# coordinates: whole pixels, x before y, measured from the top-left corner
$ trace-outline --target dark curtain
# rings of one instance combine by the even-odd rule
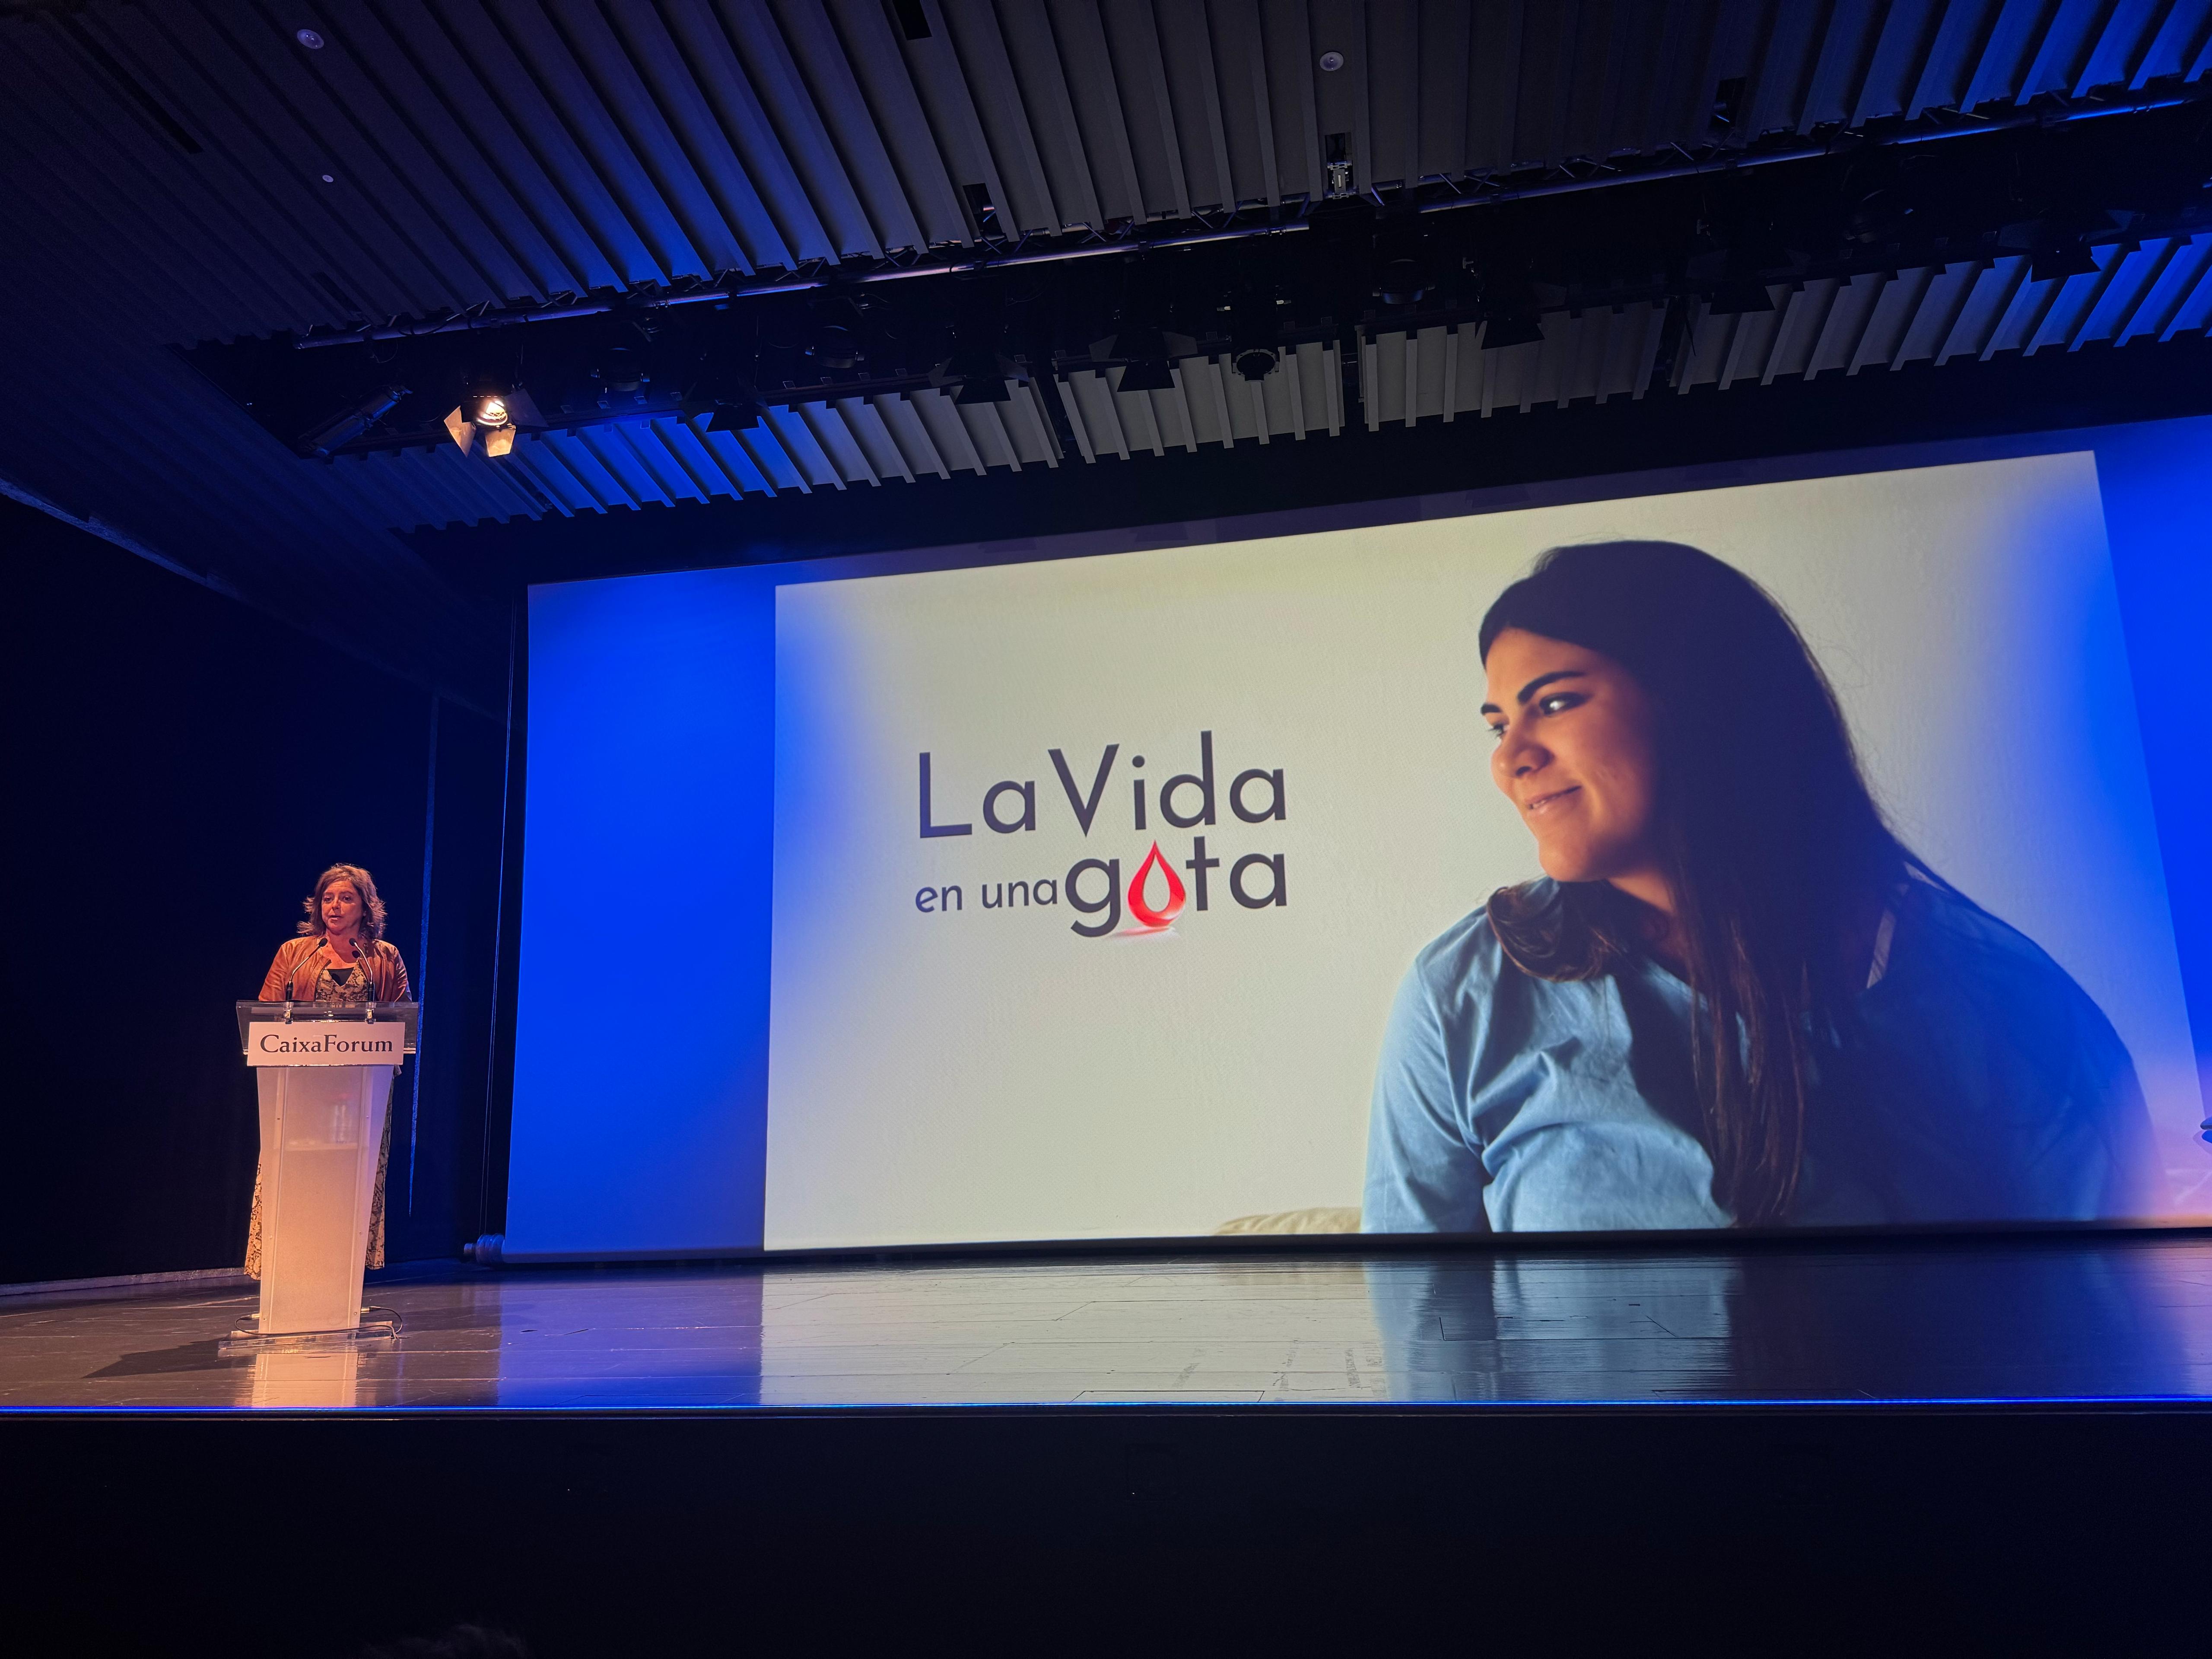
[[[270,617],[28,508],[0,500],[8,601],[0,610],[7,807],[0,819],[0,977],[8,1039],[0,1115],[0,1282],[207,1268],[240,1261],[257,1151],[253,1089],[237,1048],[232,1002],[253,994],[319,870],[340,860],[369,868],[389,908],[387,932],[428,993],[430,1048],[419,1088],[410,1063],[395,1089],[389,1256],[449,1255],[477,1226],[503,733],[496,722],[436,698],[437,815],[432,819],[433,697]],[[434,876],[428,961],[422,960],[426,840]]]

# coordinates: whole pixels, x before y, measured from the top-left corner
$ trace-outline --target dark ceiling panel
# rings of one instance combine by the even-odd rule
[[[1414,126],[1418,150],[1412,171],[1419,178],[1448,177],[1466,172],[1470,76],[1468,72],[1474,9],[1464,5],[1425,3],[1419,8],[1416,94],[1419,104]]]
[[[2150,46],[2142,52],[2140,61],[2127,85],[2136,89],[2152,79],[2175,75],[2193,82],[2212,66],[2212,0],[2176,0]],[[2115,42],[2116,52],[2123,57],[2133,54],[2135,42]]]
[[[623,283],[628,269],[645,270],[642,252],[626,235],[620,240],[629,265],[619,264],[587,222],[587,208],[611,216],[603,192],[585,184],[578,155],[564,132],[537,139],[530,120],[546,127],[544,100],[524,92],[525,78],[505,42],[464,6],[434,8],[425,0],[390,0],[362,18],[361,38],[371,42],[380,24],[419,81],[411,84],[395,73],[377,89],[403,117],[422,124],[434,152],[456,177],[483,232],[512,227],[511,245],[536,276],[538,297]],[[325,31],[330,50],[350,50],[348,33]],[[576,191],[594,198],[582,205],[562,181],[564,166]],[[466,219],[456,229],[463,240],[473,241]],[[480,70],[477,54],[489,54],[490,70]]]
[[[884,9],[848,9],[840,25],[823,5],[780,5],[775,14],[797,70],[840,158],[874,250],[921,249],[932,240],[958,240],[961,223],[941,168],[916,167],[912,185],[902,178],[885,135],[897,136],[902,121],[916,134],[924,131],[911,87],[899,88],[899,78],[883,73],[896,64]],[[879,114],[863,91],[859,72],[864,64],[876,68],[875,88],[885,105]],[[939,234],[933,238],[923,229],[921,212],[925,201],[934,206]]]
[[[307,279],[326,298],[332,285],[370,314],[467,305],[483,290],[482,274],[415,184],[410,156],[394,167],[381,147],[369,142],[351,108],[332,109],[325,85],[303,60],[320,58],[252,24],[182,6],[160,13],[144,54],[198,67],[200,82],[189,102],[194,119],[234,161],[289,235],[328,246],[334,256]],[[125,12],[117,22],[135,22],[137,15]]]
[[[465,291],[442,279],[396,227],[404,215],[377,198],[392,181],[374,173],[364,177],[345,164],[326,137],[301,122],[297,106],[228,31],[214,26],[197,6],[118,8],[99,16],[141,64],[160,69],[161,91],[205,149],[190,169],[206,176],[258,264],[285,270],[306,298],[302,315],[342,309],[382,316],[453,305]]]
[[[1054,0],[1048,12],[1053,41],[1058,50],[1052,67],[1059,72],[1081,145],[1090,158],[1093,187],[1105,220],[1174,216],[1177,194],[1163,166],[1154,170],[1155,193],[1148,199],[1139,173],[1120,90],[1125,76],[1115,70],[1097,0]],[[1155,94],[1162,86],[1153,54],[1141,54],[1133,65],[1144,77],[1139,83]]]
[[[1162,37],[1150,0],[1101,0],[1099,20],[1115,68],[1114,81],[1121,101],[1123,134],[1138,179],[1137,189],[1146,216],[1190,217],[1194,200],[1184,167],[1184,154],[1175,108],[1177,81],[1187,92],[1193,80],[1192,69],[1210,72],[1210,52],[1205,52],[1203,35],[1190,32],[1164,52]],[[1184,72],[1171,82],[1168,64],[1191,46],[1206,54],[1200,65],[1176,64]],[[1193,146],[1194,160],[1212,161],[1210,143]],[[1218,186],[1198,198],[1218,206],[1223,197]],[[1202,98],[1190,116],[1201,125],[1206,119]]]
[[[732,251],[714,226],[711,242],[698,246],[684,223],[683,209],[699,200],[696,177],[680,177],[664,184],[648,169],[639,146],[658,146],[668,160],[665,124],[652,110],[629,66],[602,41],[588,78],[577,55],[595,43],[588,40],[573,47],[559,20],[585,15],[553,0],[540,5],[510,6],[451,0],[451,15],[465,33],[478,73],[486,77],[589,225],[599,246],[631,285],[710,274]],[[634,122],[635,134],[624,131],[623,113]]]
[[[1003,47],[1012,98],[1006,114],[1019,112],[1034,140],[1056,211],[1040,228],[1063,228],[1079,224],[1102,229],[1109,220],[1143,216],[1125,153],[1114,156],[1108,135],[1084,133],[1069,87],[1054,29],[1042,0],[995,0],[988,6],[970,3],[964,27],[974,39],[991,31],[985,14],[996,20],[996,37]],[[1103,80],[1103,52],[1096,63],[1085,65],[1095,86]]]
[[[838,112],[817,107],[774,15],[761,0],[718,0],[713,9],[734,50],[744,75],[779,140],[789,174],[800,184],[823,234],[822,241],[808,241],[799,251],[804,259],[881,254],[886,246],[872,224],[825,118]],[[855,106],[844,112],[856,119],[862,112]]]
[[[740,234],[748,202],[724,212],[728,192],[712,190],[708,179],[732,172],[729,148],[720,141],[693,81],[656,13],[643,6],[602,12],[591,0],[551,0],[548,9],[563,45],[611,118],[610,127],[592,137],[592,154],[605,156],[601,167],[625,185],[624,198],[647,227],[664,210],[683,231],[684,244],[664,251],[661,262],[672,273],[689,275],[745,270],[751,262]],[[565,110],[589,110],[592,100],[579,88],[561,101]],[[635,173],[622,165],[634,156]]]
[[[1267,106],[1272,116],[1272,160],[1278,183],[1277,202],[1304,195],[1318,201],[1326,192],[1322,143],[1324,129],[1317,125],[1315,89],[1317,53],[1328,49],[1313,45],[1309,7],[1299,0],[1260,0],[1264,56],[1262,59],[1267,88]]]
[[[738,227],[750,268],[793,268],[809,259],[833,258],[836,246],[738,56],[731,36],[704,0],[673,0],[660,11],[681,64],[669,71],[672,99],[684,99],[685,77],[714,118],[713,131],[693,117],[684,125],[696,133],[694,153]]]
[[[2033,280],[2027,254],[1805,283],[1761,313],[1668,313],[1642,301],[1546,315],[1541,343],[1490,349],[1473,330],[1367,328],[1346,366],[1328,341],[1297,346],[1291,372],[1245,383],[1218,357],[1187,357],[1166,391],[1128,393],[1077,364],[1013,387],[1009,403],[962,406],[933,388],[824,392],[739,434],[659,407],[611,425],[526,439],[504,465],[444,448],[309,465],[178,362],[166,346],[632,293],[1009,236],[1261,207],[1291,214],[1327,195],[1329,137],[1343,133],[1355,191],[1399,180],[1469,190],[1507,167],[1587,176],[1632,155],[1727,155],[1781,132],[1813,137],[1947,106],[1990,106],[2203,76],[2212,52],[2212,0],[300,0],[286,12],[243,0],[0,0],[0,283],[25,339],[5,366],[0,468],[15,490],[118,526],[144,545],[283,610],[362,604],[389,654],[442,673],[477,625],[392,531],[781,492],[884,489],[975,471],[1117,465],[1127,453],[1325,439],[1354,395],[1362,422],[1448,421],[1568,402],[2152,337],[2204,326],[2210,241],[2189,234],[2098,247],[2096,273]],[[90,387],[127,421],[55,420],[57,404]]]
[[[909,70],[908,51],[917,64],[938,61],[925,41],[904,43],[895,31],[881,0],[828,0],[825,9],[860,102],[853,117],[864,124],[848,142],[855,150],[880,150],[895,175],[915,230],[913,246],[928,247],[964,241],[969,234],[957,187],[964,181],[996,185],[993,172],[963,167],[964,158],[980,143],[971,109],[959,118],[957,137],[940,129],[925,99],[921,70]],[[826,39],[818,46],[823,79],[830,76],[835,68]],[[908,245],[904,237],[885,231],[884,239],[891,247]],[[805,9],[805,0],[790,7],[795,14]],[[881,215],[888,223],[892,211],[887,204]]]
[[[1055,203],[1042,149],[1047,140],[1039,135],[1025,106],[1024,93],[990,0],[945,0],[941,9],[957,52],[957,64],[1005,195],[991,198],[1007,231],[1050,231],[1085,218],[1084,211],[1065,212]],[[1034,88],[1029,95],[1042,99],[1046,89]]]
[[[1274,118],[1267,86],[1267,49],[1260,18],[1259,0],[1210,0],[1206,9],[1212,27],[1212,60],[1216,75],[1223,129],[1222,137],[1233,189],[1223,206],[1265,205],[1277,201],[1290,187],[1282,184],[1273,143]]]
[[[376,15],[364,9],[349,16],[339,48],[309,54],[293,43],[284,56],[314,80],[315,101],[344,173],[355,179],[373,179],[431,263],[445,272],[465,271],[476,277],[449,302],[458,307],[477,302],[472,296],[489,290],[512,298],[559,291],[577,283],[478,150],[477,142],[460,125]],[[481,234],[466,234],[471,224],[482,224]]]

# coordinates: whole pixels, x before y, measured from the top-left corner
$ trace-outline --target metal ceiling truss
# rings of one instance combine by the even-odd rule
[[[401,507],[394,528],[529,515],[1047,466],[1365,428],[1754,381],[2156,337],[2204,328],[2212,303],[2203,254],[2212,227],[2203,118],[2167,99],[2166,114],[2095,125],[2093,150],[2060,141],[2076,126],[2062,109],[1942,150],[1953,167],[1907,169],[1862,144],[1762,171],[1755,191],[1734,170],[1656,180],[1498,219],[1498,236],[1439,241],[1424,215],[1378,212],[1369,202],[1323,207],[1294,243],[1302,262],[1256,264],[1231,248],[1134,254],[1082,267],[1108,276],[1077,301],[1030,282],[1029,322],[1010,322],[1002,289],[966,276],[902,287],[920,331],[884,348],[832,321],[849,363],[831,374],[805,341],[825,317],[880,329],[817,295],[727,296],[672,334],[663,307],[462,338],[437,334],[301,354],[283,340],[204,348],[192,355],[288,434],[302,410],[360,399],[338,371],[386,382],[392,422],[332,447],[351,453],[409,449],[434,467],[449,459],[441,415],[454,392],[403,401],[399,383],[461,386],[460,367],[520,343],[551,429],[525,436],[507,461],[446,473],[438,503]],[[1127,373],[1151,305],[1152,324],[1188,331],[1145,381]],[[960,308],[994,293],[979,349],[959,368]],[[641,363],[610,398],[598,365],[611,356]],[[712,389],[735,375],[747,413],[732,421]],[[750,329],[751,355],[734,371],[716,355]],[[1238,314],[1238,295],[1264,289],[1262,319]],[[2023,193],[2009,182],[2025,171],[2051,176]],[[270,368],[293,374],[288,412]],[[398,470],[374,491],[402,501]],[[1471,273],[1468,245],[1495,270]],[[772,382],[763,363],[799,374]],[[759,349],[780,329],[781,356]]]
[[[361,469],[395,529],[856,486],[1070,462],[1039,405],[1054,398],[1065,409],[1080,464],[1332,435],[1345,425],[1338,348],[1309,343],[1290,356],[1293,372],[1245,382],[1221,356],[1180,361],[1168,391],[1116,392],[1109,374],[1083,369],[1024,387],[1011,403],[957,406],[949,394],[927,389],[771,406],[761,426],[745,433],[710,432],[704,416],[671,416],[525,438],[507,465],[470,464],[456,453],[416,450],[344,459],[339,470]],[[1455,421],[1572,404],[1868,372],[2026,351],[2162,340],[2212,325],[2212,234],[2100,250],[2095,272],[2035,283],[2026,253],[1979,264],[1772,285],[1771,312],[1695,315],[1674,363],[1660,363],[1669,311],[1652,303],[1544,318],[1541,342],[1485,349],[1480,327],[1383,331],[1363,340],[1357,363],[1364,426]]]

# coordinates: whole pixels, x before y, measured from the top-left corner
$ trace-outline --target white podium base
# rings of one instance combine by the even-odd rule
[[[378,1160],[393,1068],[386,1066],[266,1066],[257,1071],[264,1170],[261,1297],[252,1340],[264,1343],[280,1335],[332,1338],[359,1331],[367,1239]]]
[[[246,1316],[219,1346],[218,1352],[226,1357],[352,1349],[363,1343],[395,1339],[404,1328],[400,1316],[392,1309],[363,1305],[357,1324],[328,1329],[263,1333],[258,1316]]]

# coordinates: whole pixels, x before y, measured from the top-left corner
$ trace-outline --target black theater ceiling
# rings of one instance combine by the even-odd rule
[[[1164,516],[1207,466],[1283,478],[1479,450],[1528,416],[1761,386],[1844,408],[1868,373],[2020,362],[2054,386],[2088,347],[2164,385],[2212,319],[2212,217],[2205,210],[2212,0],[0,0],[0,489],[480,701],[495,697],[506,632],[468,568],[473,549],[613,544],[638,568],[661,541],[693,558],[791,554],[863,491],[918,542],[951,500],[1060,498],[1125,523]],[[538,416],[502,457],[456,447],[442,416],[489,386],[526,393]]]

